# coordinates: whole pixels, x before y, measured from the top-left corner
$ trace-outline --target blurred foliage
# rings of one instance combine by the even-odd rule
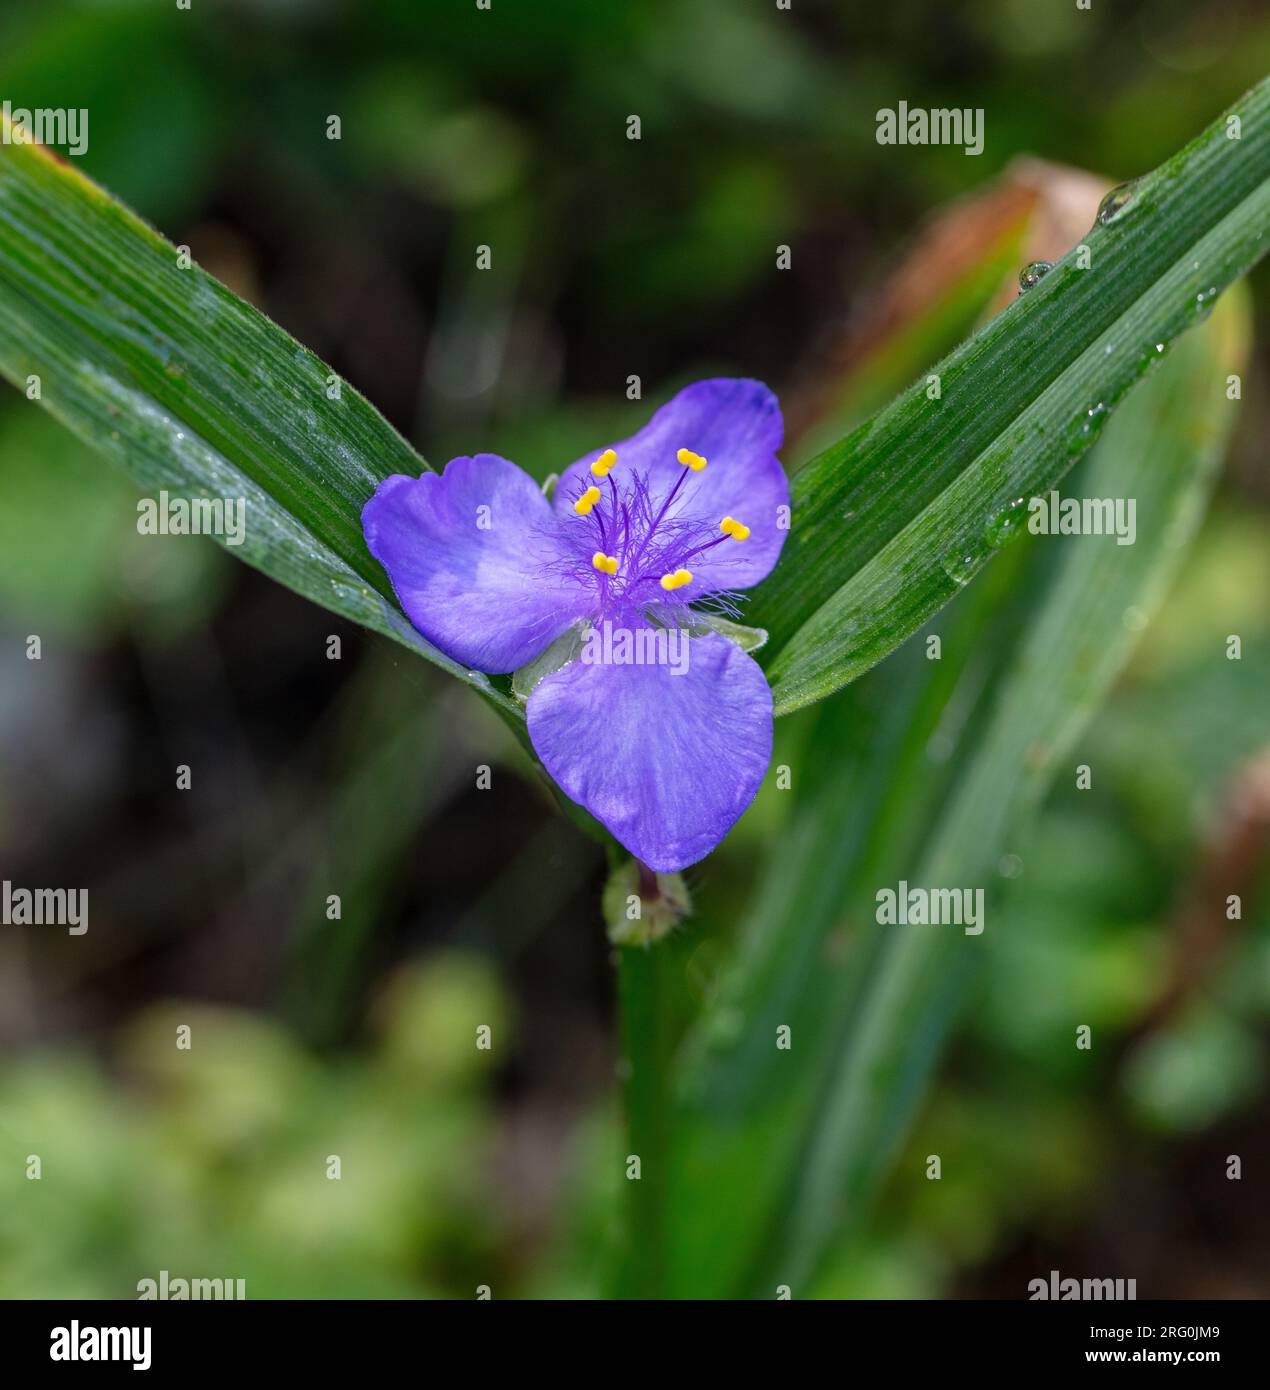
[[[403,967],[387,983],[368,1046],[326,1063],[304,1052],[277,1023],[244,1011],[175,1002],[149,1008],[119,1038],[108,1074],[79,1047],[44,1050],[0,1068],[0,1297],[135,1297],[137,1280],[160,1277],[245,1279],[247,1297],[473,1297],[480,1282],[503,1287],[510,1253],[497,1248],[500,1212],[489,1196],[492,1176],[491,1059],[510,1044],[511,1016],[497,978],[479,958],[450,953]],[[37,1153],[43,1169],[38,1181],[27,1177],[28,1154]],[[491,1049],[476,1047],[480,1027],[491,1029]],[[190,1030],[188,1050],[177,1047],[182,1028]],[[339,1158],[339,1177],[330,1177],[330,1157]]]
[[[185,544],[180,537],[160,536],[138,545],[136,493],[120,475],[105,469],[68,431],[42,412],[10,410],[5,418],[0,455],[0,487],[6,503],[0,510],[0,546],[6,558],[0,569],[0,603],[6,613],[38,615],[41,633],[86,642],[101,641],[140,626],[155,640],[206,621],[223,600],[231,562],[213,547]]]

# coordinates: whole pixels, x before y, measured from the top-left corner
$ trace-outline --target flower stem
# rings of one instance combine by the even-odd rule
[[[667,1252],[667,1199],[671,1150],[669,1085],[675,1028],[672,1003],[673,971],[682,964],[667,940],[646,946],[621,948],[619,958],[619,996],[622,1050],[625,1066],[626,1153],[622,1156],[627,1208],[626,1256],[619,1264],[616,1293],[621,1297],[654,1298],[664,1295]],[[658,895],[655,875],[641,865],[640,892]],[[630,1176],[634,1157],[639,1158],[639,1177]],[[651,891],[646,887],[645,873],[651,880]]]

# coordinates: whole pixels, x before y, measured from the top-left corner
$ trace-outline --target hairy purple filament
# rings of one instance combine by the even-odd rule
[[[621,490],[610,472],[608,492],[585,515],[569,516],[563,522],[573,555],[550,566],[555,573],[566,573],[581,586],[595,590],[597,601],[594,621],[617,616],[632,617],[644,610],[660,621],[693,626],[693,617],[686,601],[734,614],[737,610],[732,594],[725,589],[695,581],[684,598],[674,597],[660,586],[661,577],[685,567],[687,562],[732,539],[704,522],[667,516],[690,476],[686,467],[659,505],[655,505],[646,480],[639,472],[629,472]],[[618,559],[615,575],[595,569],[591,558],[597,549]],[[587,489],[578,485],[568,500],[575,503]]]

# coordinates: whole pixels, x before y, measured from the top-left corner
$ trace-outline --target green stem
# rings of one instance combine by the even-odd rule
[[[623,1156],[623,1170],[628,1189],[626,1255],[617,1274],[617,1292],[620,1297],[653,1298],[664,1296],[667,1253],[667,1199],[671,1145],[669,1084],[674,1027],[670,997],[674,964],[669,941],[621,949],[619,963],[619,995],[622,1049],[625,1066],[626,1152]],[[639,1161],[639,1178],[630,1176],[636,1156]]]

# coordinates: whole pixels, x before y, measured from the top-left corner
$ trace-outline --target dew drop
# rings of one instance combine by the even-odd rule
[[[1038,260],[1029,263],[1020,271],[1018,279],[1019,294],[1023,293],[1037,284],[1053,267],[1053,262]]]
[[[1147,615],[1140,607],[1130,606],[1124,609],[1122,615],[1122,624],[1127,631],[1134,632],[1141,632],[1147,625]]]
[[[1169,346],[1168,342],[1158,342],[1148,346],[1139,357],[1137,364],[1137,375],[1141,376],[1160,362],[1167,355]]]
[[[1097,225],[1105,225],[1114,219],[1131,199],[1138,181],[1134,179],[1121,183],[1110,190],[1100,202],[1096,215]]]
[[[1211,314],[1213,306],[1219,292],[1216,286],[1211,286],[1206,290],[1202,290],[1197,293],[1190,307],[1190,311],[1193,321],[1197,323],[1202,322]]]
[[[959,587],[968,583],[982,566],[986,558],[986,554],[957,550],[950,553],[942,562],[942,566],[947,576]]]
[[[996,548],[1002,547],[1021,534],[1024,528],[1026,516],[1026,499],[1021,496],[1012,500],[989,520],[985,533],[989,544]]]
[[[1068,433],[1068,455],[1075,457],[1093,444],[1107,420],[1109,413],[1107,405],[1100,401],[1077,416]]]

